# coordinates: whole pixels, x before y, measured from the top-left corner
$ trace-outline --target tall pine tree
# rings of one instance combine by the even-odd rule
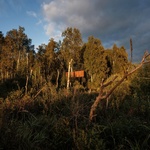
[[[95,38],[92,36],[91,35],[88,39],[88,43],[87,41],[86,46],[84,54],[84,65],[85,69],[90,77],[89,82],[89,88],[95,88],[99,87],[101,80],[106,78],[106,75],[108,71],[106,58],[104,48],[102,45],[101,41],[99,39]]]

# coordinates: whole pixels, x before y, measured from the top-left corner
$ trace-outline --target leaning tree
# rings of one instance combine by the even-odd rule
[[[130,76],[143,66],[145,64],[146,64],[150,63],[150,60],[148,59],[147,59],[150,55],[148,52],[145,52],[145,53],[139,65],[137,66],[133,69],[124,71],[124,74],[120,80],[114,84],[114,85],[109,91],[105,92],[105,88],[113,83],[114,83],[114,82],[117,78],[119,76],[114,76],[114,77],[111,81],[104,83],[102,80],[100,87],[99,95],[96,98],[94,102],[91,107],[89,117],[89,119],[90,123],[96,115],[95,113],[96,109],[97,108],[99,103],[103,100],[105,99],[106,100],[114,91],[119,85],[125,81],[128,76]]]

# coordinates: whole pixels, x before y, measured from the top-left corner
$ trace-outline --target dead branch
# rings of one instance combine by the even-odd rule
[[[89,120],[90,122],[92,121],[94,116],[96,116],[95,113],[95,111],[100,101],[104,99],[107,99],[113,92],[125,79],[136,71],[140,68],[145,64],[150,63],[150,61],[146,60],[146,57],[147,59],[150,55],[148,52],[145,52],[144,56],[143,56],[142,60],[138,66],[134,69],[129,72],[127,71],[125,72],[123,77],[105,94],[104,92],[104,88],[108,86],[114,82],[117,77],[116,75],[112,80],[107,83],[104,84],[102,81],[100,89],[99,94],[96,98],[96,99],[91,107],[89,116]]]
[[[45,83],[42,88],[38,90],[38,91],[34,97],[31,99],[33,100],[43,91],[46,85]]]

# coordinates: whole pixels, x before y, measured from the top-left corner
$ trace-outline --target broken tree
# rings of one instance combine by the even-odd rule
[[[128,71],[129,70],[125,71],[125,72],[123,76],[107,93],[104,92],[104,90],[105,88],[111,84],[116,80],[117,76],[115,76],[112,80],[107,83],[104,83],[102,80],[101,84],[99,94],[96,98],[96,99],[91,107],[89,116],[89,120],[90,122],[92,121],[94,116],[96,116],[95,112],[97,107],[101,100],[106,99],[110,96],[113,92],[125,79],[136,71],[140,68],[145,64],[150,63],[150,60],[147,60],[147,59],[150,55],[148,52],[145,52],[144,56],[143,56],[142,60],[138,66],[132,70]]]

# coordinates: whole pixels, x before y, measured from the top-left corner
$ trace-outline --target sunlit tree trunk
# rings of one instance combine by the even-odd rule
[[[60,73],[59,69],[57,69],[57,73],[56,82],[56,89],[57,89],[59,84],[58,83]]]
[[[16,66],[17,71],[18,71],[20,63],[20,51],[19,49],[18,55],[17,64],[17,68]]]
[[[67,90],[69,90],[70,82],[70,78],[71,68],[71,64],[73,60],[74,59],[71,59],[68,66],[68,72],[67,85]]]

